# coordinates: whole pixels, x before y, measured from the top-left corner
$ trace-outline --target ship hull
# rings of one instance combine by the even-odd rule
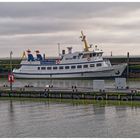
[[[30,73],[23,73],[23,72],[21,73],[17,71],[14,71],[13,73],[15,77],[15,78],[26,79],[80,79],[97,78],[103,78],[120,77],[125,69],[126,68],[126,64],[122,64],[120,65],[115,65],[111,67],[106,69],[106,67],[104,70],[104,68],[94,71],[85,71],[69,72],[53,73],[38,73],[34,71],[33,71]]]

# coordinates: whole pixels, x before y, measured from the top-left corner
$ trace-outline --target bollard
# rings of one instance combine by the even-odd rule
[[[78,90],[76,86],[72,86],[72,92],[78,92]]]
[[[108,95],[106,93],[106,100],[108,100]]]
[[[83,92],[82,97],[84,100],[85,98],[85,94]]]
[[[71,93],[71,97],[73,100],[73,93]]]
[[[96,95],[94,95],[94,101],[96,99]]]
[[[118,93],[118,100],[120,100],[120,95]]]
[[[72,86],[72,92],[75,92],[75,89],[74,88],[76,87]]]

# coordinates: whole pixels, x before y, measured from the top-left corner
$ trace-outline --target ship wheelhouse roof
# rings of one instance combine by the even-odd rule
[[[96,57],[102,57],[103,51],[101,50],[93,50],[95,51],[90,51],[84,52],[86,51],[80,52],[76,52],[68,54],[66,54],[62,55],[62,60],[69,60],[80,59],[87,58],[91,57],[89,58]]]

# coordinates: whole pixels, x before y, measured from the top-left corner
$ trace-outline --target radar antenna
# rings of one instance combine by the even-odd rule
[[[83,31],[81,31],[81,35],[83,35],[79,37],[83,39],[82,40],[84,43],[84,51],[87,51],[85,52],[89,51],[89,47],[87,41],[86,42],[86,37],[83,33]]]

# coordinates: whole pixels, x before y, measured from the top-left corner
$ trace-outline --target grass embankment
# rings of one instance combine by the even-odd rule
[[[0,59],[0,69],[1,71],[0,72],[3,71],[1,72],[5,71],[3,72],[7,71],[6,72],[9,71],[10,71],[10,60],[8,59]],[[21,60],[19,59],[13,59],[12,62],[12,68],[18,68],[20,64]]]
[[[53,103],[57,103],[64,104],[62,103],[73,105],[89,105],[104,106],[119,106],[140,107],[140,102],[138,101],[119,101],[103,100],[85,100],[69,99],[56,99],[40,98],[27,98],[11,97],[0,97],[0,100],[7,100],[18,101],[16,102],[20,101],[37,102],[42,102]]]
[[[7,77],[7,76],[10,71],[10,60],[8,59],[0,59],[0,77],[3,78]],[[21,60],[19,59],[12,59],[12,69],[17,68],[21,67],[20,66],[20,64]]]
[[[140,69],[140,65],[130,65],[129,68],[132,69]]]

